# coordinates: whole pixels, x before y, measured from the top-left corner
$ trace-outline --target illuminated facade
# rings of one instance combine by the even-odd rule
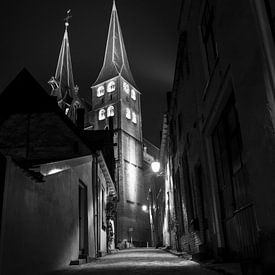
[[[143,164],[142,149],[142,127],[140,101],[140,93],[137,89],[129,65],[118,18],[116,6],[114,1],[112,10],[103,66],[97,79],[92,86],[92,112],[89,113],[89,120],[95,130],[102,130],[110,128],[114,129],[115,154],[116,162],[116,181],[119,192],[119,200],[117,210],[117,231],[116,239],[118,246],[127,247],[132,246],[143,246],[150,241],[150,234],[148,218],[148,213],[142,210],[142,206],[147,204],[143,184],[143,172],[142,168]]]

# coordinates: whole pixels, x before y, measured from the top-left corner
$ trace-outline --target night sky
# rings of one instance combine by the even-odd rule
[[[69,36],[75,83],[80,87],[80,95],[90,101],[90,87],[97,77],[102,66],[112,6],[112,0],[81,0],[77,1],[51,0],[44,1],[30,0],[19,1],[9,0],[3,0],[1,4],[0,30],[1,34],[0,47],[0,93],[7,86],[22,68],[26,67],[46,90],[50,92],[50,86],[46,83],[55,72],[59,52],[64,32],[64,19],[67,10],[71,9],[72,17],[69,28]],[[116,4],[130,66],[136,83],[142,96],[143,137],[159,146],[159,133],[161,129],[162,115],[166,110],[166,92],[172,88],[177,46],[177,25],[181,0],[117,0]]]

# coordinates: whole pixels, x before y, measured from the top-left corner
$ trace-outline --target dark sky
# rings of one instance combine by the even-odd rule
[[[89,88],[96,79],[102,66],[112,5],[112,0],[54,0],[41,1],[31,0],[16,1],[12,0],[5,0],[1,2],[0,31],[1,35],[0,44],[0,93],[24,66],[29,70],[45,89],[50,90],[47,82],[55,72],[59,52],[64,31],[64,19],[67,10],[71,9],[73,17],[70,22],[69,31],[69,37],[75,82],[80,88],[80,94],[89,100],[90,96]],[[155,144],[159,146],[159,132],[161,128],[162,116],[166,109],[166,92],[171,90],[174,71],[177,43],[177,24],[181,0],[117,0],[116,4],[130,66],[135,80],[142,96],[143,136]]]

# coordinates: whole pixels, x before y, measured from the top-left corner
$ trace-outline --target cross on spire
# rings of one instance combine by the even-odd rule
[[[69,27],[69,21],[72,17],[73,16],[69,13],[71,13],[71,9],[70,8],[67,12],[67,15],[64,19],[66,28],[68,25]]]

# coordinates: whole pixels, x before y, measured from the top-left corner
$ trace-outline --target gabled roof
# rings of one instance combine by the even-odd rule
[[[62,100],[66,103],[70,104],[72,99],[73,98],[74,98],[75,87],[73,74],[71,57],[70,50],[68,34],[67,26],[69,25],[67,21],[65,24],[65,30],[60,51],[56,70],[55,75],[48,83],[52,86],[55,81],[58,86],[58,89],[52,91],[52,95],[57,96],[58,101]]]
[[[95,152],[99,150],[104,150],[112,146],[112,138],[109,132],[101,133],[99,138],[97,133],[91,133],[86,138],[86,133],[82,130],[77,128],[58,106],[55,97],[48,95],[45,91],[26,69],[23,69],[9,85],[0,95],[0,152],[11,155],[14,159],[26,159],[31,162],[36,162],[43,163],[84,156]]]
[[[113,5],[109,27],[104,59],[103,66],[96,81],[94,82],[93,86],[97,85],[107,80],[120,75],[121,76],[132,85],[136,86],[136,85],[131,72],[125,47],[121,30],[118,17],[115,1],[113,1]]]

